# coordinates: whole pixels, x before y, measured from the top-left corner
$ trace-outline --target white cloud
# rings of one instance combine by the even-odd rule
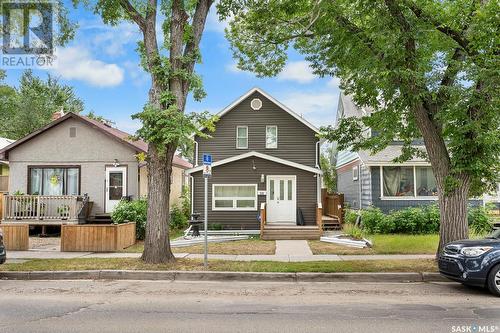
[[[333,123],[338,101],[338,92],[327,91],[311,92],[296,91],[294,92],[288,92],[284,95],[278,98],[281,102],[297,113],[301,115],[316,126],[325,126]]]
[[[126,23],[122,23],[116,26],[101,25],[94,28],[94,29],[99,31],[93,33],[95,36],[92,41],[93,45],[104,51],[104,53],[112,57],[121,56],[126,53],[125,46],[133,43],[135,44],[141,38],[139,30],[134,24],[128,22]]]
[[[312,70],[307,61],[296,61],[287,63],[282,72],[278,76],[278,80],[282,80],[293,81],[304,84],[305,83],[309,83],[316,79],[316,77],[313,73]]]
[[[95,59],[92,56],[88,50],[79,46],[73,46],[56,50],[56,66],[52,71],[64,79],[71,80],[79,80],[98,87],[106,87],[115,86],[121,84],[124,77],[124,70],[116,64],[108,63]]]
[[[328,82],[327,85],[328,87],[333,88],[339,89],[340,82],[340,78],[336,77],[332,77]]]
[[[140,65],[136,62],[130,61],[126,61],[122,63],[122,64],[125,69],[127,74],[131,79],[134,85],[139,86],[141,86],[146,83],[149,82],[150,78],[148,73],[144,71]]]
[[[238,68],[236,63],[233,63],[225,65],[225,68],[227,72],[236,73],[245,73],[244,71]]]
[[[208,14],[206,22],[205,30],[210,31],[218,32],[220,33],[224,33],[224,29],[228,27],[229,25],[229,21],[225,20],[223,21],[219,21],[219,18],[216,9],[216,4],[212,5],[211,9]]]

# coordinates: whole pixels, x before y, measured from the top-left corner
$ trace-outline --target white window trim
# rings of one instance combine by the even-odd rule
[[[414,181],[413,188],[414,196],[384,196],[383,189],[383,167],[385,166],[392,167],[396,165],[379,165],[380,171],[380,190],[381,194],[380,199],[390,201],[406,201],[410,200],[417,201],[421,200],[422,201],[428,201],[432,200],[437,201],[439,196],[417,196],[416,193],[417,191],[416,186],[416,165],[411,166],[405,165],[400,165],[403,167],[413,167],[413,177]],[[422,166],[417,166],[420,167]]]
[[[359,167],[360,166],[356,165],[354,167],[353,165],[352,172],[352,176],[353,176],[352,180],[354,181],[358,181],[359,179]]]
[[[258,184],[212,184],[212,210],[215,211],[256,211],[258,203],[258,192],[257,194]],[[215,186],[253,186],[255,189],[255,197],[215,197]],[[220,200],[233,200],[233,207],[225,207],[215,208],[215,199]],[[240,208],[236,207],[237,200],[254,200],[254,207]]]
[[[267,125],[266,128],[266,136],[265,140],[266,149],[278,149],[278,126],[276,125]],[[268,128],[271,128],[274,127],[276,128],[276,145],[272,147],[269,147],[267,143],[268,132]]]
[[[236,129],[236,149],[248,149],[248,143],[249,139],[248,126],[237,126]],[[243,139],[243,137],[239,138],[238,135],[238,129],[240,128],[246,128],[246,146],[244,147],[239,147],[238,144],[238,139]]]

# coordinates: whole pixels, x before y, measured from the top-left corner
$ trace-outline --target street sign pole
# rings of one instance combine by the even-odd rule
[[[208,240],[207,236],[208,222],[208,204],[207,206],[208,200],[208,177],[205,177],[204,180],[204,232],[204,267],[207,268],[208,266]]]
[[[203,154],[203,160],[204,166],[203,170],[204,182],[204,267],[208,269],[208,210],[208,179],[211,175],[211,171],[212,157],[210,154]]]

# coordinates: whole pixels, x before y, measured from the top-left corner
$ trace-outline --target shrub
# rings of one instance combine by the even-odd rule
[[[357,217],[358,217],[358,212],[354,210],[349,209],[345,209],[344,212],[344,220],[346,224],[355,225]]]
[[[369,233],[385,233],[379,230],[379,226],[380,226],[385,217],[385,216],[379,208],[371,207],[361,211],[361,216],[362,228]]]
[[[146,199],[142,198],[141,199],[130,201],[122,200],[114,209],[111,215],[112,220],[116,223],[135,222],[136,224],[136,239],[143,240],[145,236],[145,227],[147,219],[147,208],[148,204]]]
[[[209,230],[223,230],[223,225],[218,223],[212,223],[214,224],[209,224],[208,227]]]
[[[188,223],[188,218],[181,208],[177,205],[175,205],[171,208],[170,213],[170,229],[175,230],[179,230],[184,229],[187,227]]]
[[[487,209],[481,206],[469,208],[468,213],[468,223],[470,232],[476,235],[484,235],[491,232],[492,230],[491,218],[488,213]]]
[[[190,190],[188,186],[183,186],[182,190],[181,199],[181,206],[182,212],[189,220],[191,208],[190,195]]]
[[[344,234],[349,236],[354,239],[359,240],[363,239],[363,230],[360,228],[352,224],[348,224],[343,227],[343,232]]]

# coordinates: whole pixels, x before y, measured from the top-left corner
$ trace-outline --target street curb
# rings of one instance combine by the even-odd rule
[[[443,277],[439,273],[427,272],[412,272],[392,273],[378,272],[370,273],[366,272],[354,273],[284,273],[262,272],[241,272],[207,271],[152,271],[130,270],[86,270],[82,271],[20,271],[10,272],[6,271],[0,272],[0,279],[17,280],[76,280],[80,279],[93,280],[145,280],[168,281],[235,281],[258,282],[397,282],[401,283],[416,282],[447,282],[451,281]]]

